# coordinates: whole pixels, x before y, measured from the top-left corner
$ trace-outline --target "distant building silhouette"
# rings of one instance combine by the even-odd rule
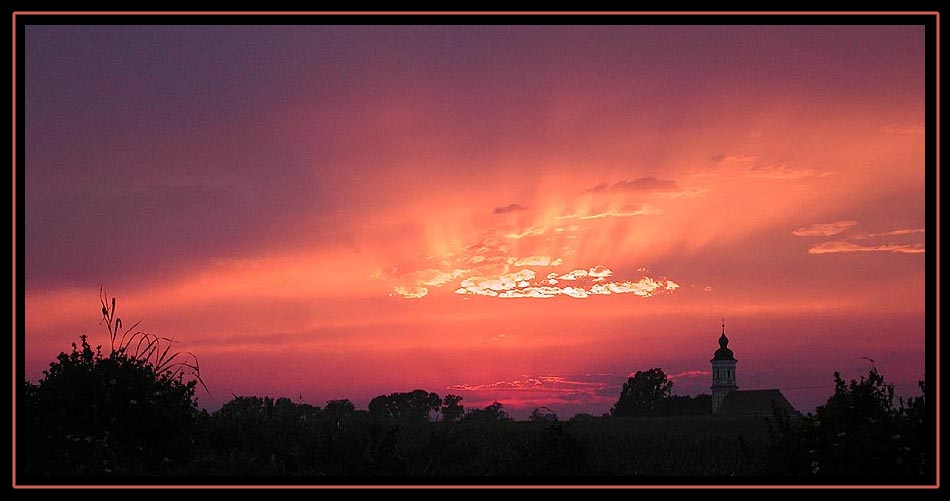
[[[539,407],[534,410],[528,420],[534,421],[555,422],[558,420],[555,412],[547,407]]]
[[[733,351],[727,348],[729,341],[725,334],[723,322],[721,335],[719,339],[720,348],[714,352],[714,358],[710,360],[712,367],[712,415],[745,416],[765,416],[772,415],[776,407],[794,415],[798,413],[778,389],[739,391],[736,382],[736,367],[737,361],[734,356]]]
[[[714,358],[709,361],[712,363],[712,413],[717,414],[725,398],[729,393],[737,391],[735,372],[737,360],[734,358],[733,353],[727,346],[729,341],[724,332],[724,321],[722,327],[722,333],[719,339],[720,348],[714,352]]]
[[[733,391],[728,394],[722,402],[718,410],[718,415],[729,416],[739,415],[750,416],[773,416],[773,406],[785,410],[791,415],[797,414],[797,412],[778,389],[769,390]]]

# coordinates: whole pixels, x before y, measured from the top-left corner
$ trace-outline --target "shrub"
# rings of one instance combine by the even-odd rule
[[[177,354],[170,354],[167,345],[162,353],[155,336],[127,332],[126,338],[144,342],[133,350],[127,345],[113,348],[109,356],[102,356],[100,345],[94,351],[84,334],[78,344],[72,343],[72,352],[60,354],[37,384],[26,382],[23,388],[23,405],[20,422],[24,428],[22,454],[24,475],[79,475],[148,474],[168,472],[191,453],[200,424],[206,414],[198,408],[195,398],[197,364],[177,364],[171,361]],[[121,322],[115,315],[115,298],[109,308],[103,299],[103,317],[115,342]]]
[[[767,473],[820,477],[867,477],[874,478],[923,477],[928,469],[929,447],[927,437],[931,436],[925,395],[911,399],[908,406],[894,406],[894,388],[873,368],[867,376],[847,383],[835,372],[835,393],[816,412],[796,421],[783,412],[769,425],[772,451]]]

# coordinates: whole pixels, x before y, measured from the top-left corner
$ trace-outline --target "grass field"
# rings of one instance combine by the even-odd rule
[[[328,423],[309,423],[295,426],[273,421],[253,430],[212,429],[209,439],[192,461],[177,469],[176,474],[348,476],[653,476],[722,476],[755,475],[766,453],[768,436],[764,419],[695,417],[617,418],[551,423],[540,422],[430,423],[407,425],[358,417],[338,427]]]
[[[578,441],[587,445],[589,457],[594,470],[613,475],[683,475],[692,476],[701,475],[724,476],[757,474],[757,467],[764,458],[768,443],[767,426],[763,418],[722,418],[686,416],[680,417],[636,418],[616,418],[580,423],[567,423],[566,426]]]

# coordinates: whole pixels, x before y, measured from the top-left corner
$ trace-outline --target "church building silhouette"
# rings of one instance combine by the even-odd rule
[[[778,389],[754,390],[739,391],[737,386],[736,371],[737,360],[732,350],[728,348],[729,340],[725,334],[725,322],[723,322],[721,335],[719,339],[719,349],[715,351],[714,356],[710,361],[712,365],[712,415],[735,416],[743,415],[768,416],[773,414],[775,409],[782,409],[793,415],[798,413]]]

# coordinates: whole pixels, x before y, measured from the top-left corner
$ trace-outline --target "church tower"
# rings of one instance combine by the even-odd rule
[[[712,413],[717,414],[722,403],[728,393],[737,390],[735,375],[735,369],[737,361],[734,357],[732,350],[728,349],[727,346],[729,341],[724,332],[724,321],[722,327],[722,333],[719,339],[720,348],[714,352],[714,358],[710,361],[712,365]]]

